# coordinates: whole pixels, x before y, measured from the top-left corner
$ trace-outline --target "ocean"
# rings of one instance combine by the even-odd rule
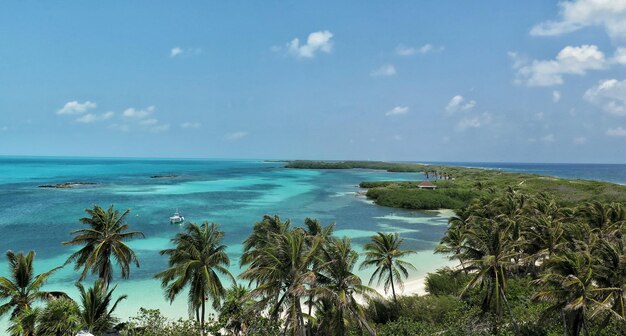
[[[357,251],[378,231],[398,232],[405,241],[405,247],[419,251],[409,259],[418,269],[410,275],[415,279],[450,263],[444,257],[431,252],[445,231],[449,213],[443,212],[401,210],[376,206],[357,194],[359,182],[383,180],[419,180],[425,177],[418,173],[391,173],[369,170],[299,170],[283,168],[284,163],[258,160],[209,160],[9,157],[0,158],[0,251],[36,251],[36,274],[61,265],[76,248],[61,244],[71,239],[70,231],[82,228],[79,219],[85,215],[84,210],[97,204],[103,207],[114,205],[118,210],[132,209],[126,220],[133,231],[142,231],[147,238],[130,241],[129,245],[137,252],[141,267],[131,269],[131,279],[121,280],[118,273],[114,274],[117,295],[128,294],[128,299],[119,305],[115,315],[122,317],[134,316],[140,307],[160,309],[167,317],[188,317],[185,293],[172,303],[164,299],[160,283],[152,277],[167,266],[167,259],[159,255],[159,251],[170,246],[170,239],[184,227],[168,223],[168,219],[177,209],[191,222],[200,223],[204,221],[218,223],[223,231],[231,262],[230,270],[235,275],[240,274],[239,261],[244,239],[249,235],[254,224],[268,214],[291,220],[292,225],[301,225],[306,217],[319,219],[324,225],[336,223],[335,235],[351,237]],[[474,163],[443,163],[447,164],[534,173],[562,177],[592,179],[626,184],[626,165],[524,164]],[[80,275],[68,264],[50,279],[44,289],[65,291],[75,298],[77,293],[74,284]],[[68,189],[39,188],[40,185],[66,182],[88,182],[96,185]],[[0,275],[8,276],[8,268],[5,258],[0,258]],[[373,271],[358,272],[366,282]],[[156,175],[177,175],[173,178],[151,178]],[[4,330],[5,321],[0,324],[0,330]]]

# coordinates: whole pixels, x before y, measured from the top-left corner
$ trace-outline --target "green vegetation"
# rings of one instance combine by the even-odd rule
[[[77,282],[80,295],[77,303],[63,293],[40,291],[41,286],[57,269],[33,276],[34,251],[27,254],[7,252],[11,276],[0,281],[0,315],[10,315],[9,335],[17,336],[75,335],[78,330],[88,330],[99,336],[113,329],[127,336],[254,335],[342,336],[393,335],[623,335],[626,328],[626,206],[620,202],[580,201],[612,194],[621,201],[623,187],[587,181],[557,180],[529,190],[541,176],[492,173],[492,178],[470,186],[459,170],[455,169],[428,173],[437,176],[438,190],[415,190],[415,182],[370,182],[362,184],[375,193],[401,195],[414,191],[433,198],[443,196],[459,204],[436,251],[458,262],[458,267],[441,269],[427,276],[425,285],[428,295],[397,296],[396,290],[413,266],[401,259],[414,251],[402,250],[402,240],[397,234],[377,233],[365,247],[365,260],[361,262],[349,239],[333,237],[334,225],[323,226],[318,220],[306,219],[302,227],[276,216],[264,216],[254,227],[246,240],[240,266],[244,269],[238,278],[248,283],[239,285],[227,270],[230,260],[222,243],[224,234],[215,223],[190,224],[172,239],[174,247],[160,252],[169,258],[169,267],[155,276],[162,281],[165,296],[171,300],[187,289],[190,318],[171,322],[157,310],[140,310],[139,315],[120,325],[113,312],[126,295],[113,299],[111,258],[119,260],[123,276],[129,276],[129,264],[138,263],[133,251],[121,242],[143,234],[128,231],[128,225],[122,222],[128,210],[121,215],[111,207],[106,211],[97,206],[87,210],[91,217],[81,219],[92,228],[77,231],[71,243],[85,246],[70,258],[82,272],[80,282],[89,271],[99,276],[90,289]],[[392,293],[391,299],[383,298],[353,273],[359,262],[362,269],[372,267],[376,270],[370,281],[381,280]],[[546,192],[546,187],[576,184],[570,192]],[[205,304],[209,300],[218,315],[205,318]],[[499,183],[521,177],[527,182],[500,187]],[[233,281],[233,287],[225,288],[218,274]],[[117,250],[109,254],[103,253],[108,249]],[[400,169],[409,169],[410,165],[401,165]],[[37,300],[45,304],[33,307]]]
[[[80,298],[82,309],[80,313],[80,319],[82,322],[82,329],[95,334],[103,334],[112,328],[119,320],[113,314],[118,304],[127,298],[126,294],[118,297],[112,305],[111,304],[116,286],[109,290],[103,279],[97,279],[92,287],[86,288],[80,283],[76,284],[80,294]]]
[[[194,313],[201,326],[205,325],[205,303],[209,299],[213,302],[213,308],[218,308],[222,298],[226,295],[226,291],[217,273],[230,277],[235,282],[227,268],[231,262],[225,251],[226,246],[221,243],[224,233],[218,229],[218,225],[205,222],[201,226],[191,223],[186,226],[185,232],[177,234],[171,241],[175,244],[174,248],[163,250],[159,254],[169,256],[169,268],[154,277],[162,280],[162,286],[166,292],[166,297],[172,302],[178,294],[186,288],[190,289],[188,295],[190,313]]]
[[[393,163],[369,161],[344,161],[340,162],[314,161],[292,161],[287,163],[286,168],[307,169],[368,169],[385,170],[391,172],[411,172],[420,173],[438,187],[436,190],[418,190],[418,182],[400,182],[396,181],[362,182],[360,186],[368,189],[366,196],[374,200],[376,204],[389,207],[425,210],[444,209],[460,209],[468,206],[471,201],[478,198],[490,200],[502,194],[509,186],[513,186],[521,192],[536,194],[544,192],[551,194],[561,205],[572,206],[582,202],[594,201],[607,202],[626,202],[626,186],[603,182],[573,179],[565,179],[532,174],[505,172],[498,170],[402,163]]]
[[[80,310],[78,305],[72,300],[65,298],[50,301],[36,316],[37,322],[36,335],[47,336],[67,335],[75,333],[80,329],[81,325]]]
[[[106,211],[96,204],[92,209],[85,210],[89,217],[81,218],[80,222],[88,226],[88,228],[74,231],[70,234],[75,235],[73,239],[62,244],[67,245],[85,245],[81,249],[71,255],[65,264],[75,263],[75,270],[83,269],[79,281],[85,280],[89,272],[97,274],[107,288],[113,277],[113,266],[110,258],[114,258],[121,270],[122,278],[127,279],[130,274],[130,264],[135,263],[135,267],[139,267],[139,262],[134,252],[123,242],[135,238],[144,237],[142,232],[126,232],[129,226],[123,223],[124,219],[131,210],[126,210],[121,214],[111,205]]]
[[[384,282],[384,291],[387,292],[391,288],[394,301],[397,301],[395,286],[397,283],[403,289],[403,278],[408,278],[408,269],[416,270],[413,265],[401,259],[403,257],[415,253],[415,251],[401,249],[402,239],[400,239],[397,233],[384,233],[380,232],[372,237],[372,241],[364,246],[366,257],[360,268],[376,267],[375,271],[369,281],[370,286],[377,277],[379,286],[381,282]]]

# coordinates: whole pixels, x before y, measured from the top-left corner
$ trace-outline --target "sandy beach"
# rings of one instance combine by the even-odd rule
[[[404,287],[399,289],[396,284],[396,295],[401,295],[405,296],[418,295],[420,296],[428,294],[425,288],[425,284],[426,276],[421,276],[419,277],[407,279],[404,283]],[[390,289],[386,294],[383,286],[375,288],[378,293],[387,298],[392,297],[392,293]]]

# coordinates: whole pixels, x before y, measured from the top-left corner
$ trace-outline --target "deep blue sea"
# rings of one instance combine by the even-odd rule
[[[169,224],[168,219],[178,208],[189,222],[217,222],[225,233],[225,240],[232,263],[231,270],[235,275],[241,272],[238,266],[242,243],[255,223],[265,214],[278,215],[300,226],[306,217],[318,218],[323,224],[336,223],[336,235],[351,237],[358,251],[376,231],[397,232],[405,239],[406,247],[420,251],[410,259],[418,269],[411,277],[419,277],[448,263],[442,256],[432,254],[432,250],[445,230],[449,213],[400,210],[376,206],[358,195],[358,182],[381,180],[417,180],[425,178],[418,173],[392,173],[368,170],[295,170],[283,168],[284,163],[255,160],[198,160],[0,157],[0,251],[36,251],[36,270],[40,272],[63,264],[74,248],[61,245],[71,238],[70,232],[82,228],[79,219],[85,215],[84,210],[96,204],[106,207],[113,204],[119,210],[132,209],[126,220],[131,228],[145,233],[146,239],[132,241],[130,245],[138,254],[141,264],[140,269],[132,268],[130,280],[119,281],[116,273],[115,281],[119,284],[118,291],[130,297],[118,307],[120,316],[133,316],[140,307],[158,308],[171,317],[188,316],[185,295],[170,305],[163,297],[159,282],[152,276],[166,267],[167,260],[157,252],[170,246],[169,239],[182,230],[182,226]],[[458,163],[445,164],[517,171],[572,178],[593,179],[626,184],[626,165]],[[74,284],[79,275],[67,265],[53,277],[45,287],[49,290],[64,290],[75,296]],[[93,182],[94,186],[66,189],[38,188],[39,185],[65,182]],[[0,258],[0,275],[8,276],[6,260]],[[176,178],[152,178],[150,176],[176,174]],[[360,274],[368,280],[372,271],[365,271]]]

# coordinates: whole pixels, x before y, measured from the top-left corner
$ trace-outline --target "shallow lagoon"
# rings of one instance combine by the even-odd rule
[[[140,258],[141,268],[131,270],[131,279],[122,281],[115,277],[114,282],[118,284],[117,293],[130,296],[118,307],[117,316],[134,316],[140,307],[159,308],[169,317],[187,317],[187,307],[185,294],[171,304],[164,299],[160,285],[152,276],[166,267],[167,260],[157,252],[169,246],[169,239],[182,230],[182,226],[169,224],[168,217],[178,208],[188,220],[199,223],[206,220],[220,224],[232,263],[231,270],[235,275],[241,272],[238,266],[242,243],[255,223],[265,214],[278,214],[284,219],[291,218],[293,225],[300,225],[306,217],[318,218],[324,225],[335,222],[337,235],[351,237],[358,251],[375,231],[398,232],[405,239],[406,247],[422,251],[410,259],[419,270],[410,276],[419,277],[449,262],[443,257],[430,253],[445,231],[448,213],[406,211],[376,206],[356,195],[360,181],[423,179],[420,173],[392,173],[364,170],[292,170],[282,168],[283,163],[249,160],[227,161],[203,160],[76,159],[52,158],[0,158],[0,250],[37,251],[36,271],[40,272],[63,264],[72,249],[60,243],[70,239],[69,232],[82,227],[77,220],[84,216],[84,209],[96,204],[104,207],[113,204],[120,210],[131,208],[127,221],[132,229],[144,232],[147,238],[130,242]],[[66,291],[76,298],[74,284],[79,274],[67,265],[50,280],[45,289]],[[97,186],[72,189],[45,189],[36,187],[42,184],[69,182],[96,182]],[[0,259],[0,274],[7,276],[6,260]],[[179,177],[154,179],[150,176],[174,174]],[[359,272],[367,281],[371,272]]]

